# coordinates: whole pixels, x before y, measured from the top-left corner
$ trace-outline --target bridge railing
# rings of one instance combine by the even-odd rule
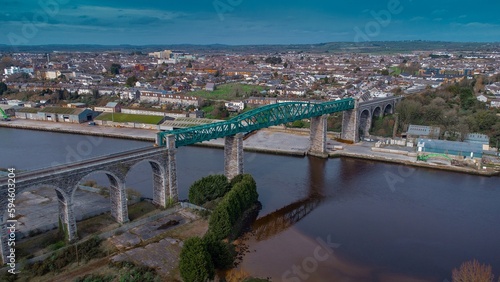
[[[158,147],[153,147],[147,146],[149,147],[144,147],[122,152],[109,154],[91,158],[80,160],[82,161],[64,163],[59,165],[43,168],[33,170],[21,171],[17,174],[17,179],[22,180],[22,178],[27,177],[48,173],[52,173],[56,171],[61,171],[67,169],[76,165],[83,165],[100,161],[106,160],[112,158],[129,155],[145,151],[154,150],[158,150]],[[6,178],[8,177],[0,177],[0,179]]]
[[[178,147],[228,136],[252,131],[294,121],[323,115],[353,109],[355,105],[355,100],[351,98],[321,103],[307,102],[288,102],[269,105],[252,110],[237,116],[230,120],[181,129],[162,132],[158,133],[158,145],[162,146],[166,146],[165,137],[171,134],[175,135],[175,145]]]

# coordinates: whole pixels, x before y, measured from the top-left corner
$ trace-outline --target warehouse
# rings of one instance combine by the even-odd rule
[[[483,148],[482,144],[474,143],[460,142],[441,140],[428,139],[424,139],[420,138],[418,141],[418,152],[421,153],[425,152],[430,153],[434,153],[445,154],[454,156],[458,156],[470,158],[482,158],[483,152]]]

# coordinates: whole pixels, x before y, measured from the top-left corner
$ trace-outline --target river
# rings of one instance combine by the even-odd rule
[[[252,234],[246,237],[250,252],[246,254],[239,267],[255,276],[270,277],[275,281],[440,281],[451,280],[451,271],[463,262],[475,258],[492,266],[496,276],[500,275],[500,192],[499,179],[426,169],[412,169],[398,165],[350,159],[322,159],[245,153],[245,172],[251,173],[256,180],[262,208]],[[20,170],[33,169],[150,145],[146,142],[36,131],[0,128],[0,168],[15,167]],[[223,150],[194,147],[181,147],[177,154],[179,194],[181,199],[187,198],[187,189],[196,180],[209,174],[223,172]],[[151,170],[147,163],[142,163],[131,170],[126,185],[137,190],[145,197],[152,197]],[[104,175],[98,175],[99,182],[106,181]]]

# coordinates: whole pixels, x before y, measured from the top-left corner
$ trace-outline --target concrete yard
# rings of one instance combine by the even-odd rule
[[[18,234],[19,238],[23,238],[32,231],[39,231],[44,232],[58,227],[59,203],[54,189],[42,187],[34,190],[22,192],[17,196],[16,201],[17,212],[19,225],[18,226],[19,233]],[[75,193],[74,198],[74,213],[77,221],[110,211],[110,199],[99,194],[78,189]]]

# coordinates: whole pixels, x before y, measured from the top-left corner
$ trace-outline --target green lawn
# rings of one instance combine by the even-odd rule
[[[394,75],[399,75],[403,72],[402,71],[399,67],[391,67],[390,69],[393,71],[389,74]]]
[[[150,124],[158,124],[163,118],[162,116],[140,115],[133,114],[113,113],[115,114],[109,113],[103,113],[96,118],[96,120],[110,121],[119,122],[132,122]]]
[[[192,92],[191,95],[199,97],[206,99],[217,100],[228,100],[226,101],[241,100],[245,98],[245,97],[249,97],[253,95],[252,92],[256,92],[258,93],[264,89],[264,87],[256,85],[251,85],[234,83],[232,84],[228,84],[220,85],[216,86],[215,91],[211,92],[203,90]]]

